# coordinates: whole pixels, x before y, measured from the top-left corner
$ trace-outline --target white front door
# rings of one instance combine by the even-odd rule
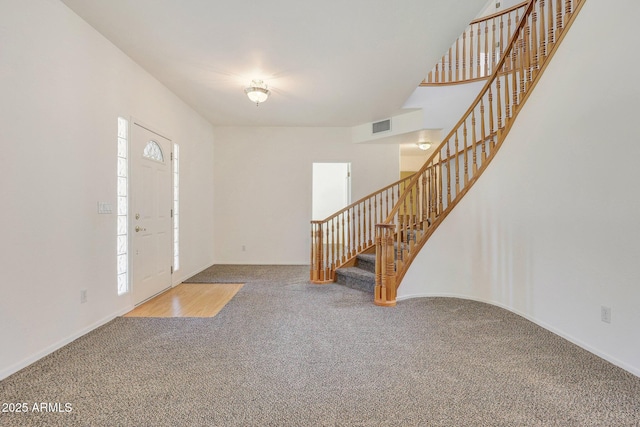
[[[171,141],[135,123],[132,129],[130,153],[131,176],[130,187],[131,242],[132,288],[135,304],[139,304],[171,286],[172,264],[172,194]]]

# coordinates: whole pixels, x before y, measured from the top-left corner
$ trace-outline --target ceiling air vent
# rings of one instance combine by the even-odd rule
[[[381,121],[372,123],[372,133],[374,134],[382,132],[389,131],[391,128],[391,119]]]

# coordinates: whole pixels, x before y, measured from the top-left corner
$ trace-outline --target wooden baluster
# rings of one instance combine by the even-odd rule
[[[473,77],[473,57],[474,59],[473,52],[473,46],[474,48],[473,39],[473,27],[470,27],[469,30],[469,78],[472,79]]]
[[[449,54],[448,69],[449,73],[448,80],[449,82],[453,81],[452,70],[452,47],[450,47],[449,50]]]
[[[532,67],[532,80],[537,73],[539,67],[538,48],[537,28],[538,22],[537,13],[535,8],[532,13],[531,38],[531,45]]]
[[[565,21],[569,19],[569,18],[572,13],[572,1],[570,0],[565,0]]]
[[[483,77],[481,73],[481,29],[480,24],[477,24],[477,47],[476,51],[477,57],[477,66],[476,77],[481,78],[479,77]]]
[[[431,166],[426,169],[426,176],[425,174],[426,182],[425,184],[426,190],[425,196],[427,205],[426,216],[424,220],[430,219],[432,214],[433,204],[432,195],[433,197],[432,186],[432,174],[431,170],[432,168]]]
[[[324,263],[324,267],[325,271],[324,276],[325,280],[331,280],[330,261],[330,246],[329,233],[330,231],[328,223],[325,229],[324,248],[325,252]]]
[[[540,6],[540,57],[541,55],[540,61],[544,61],[547,55],[547,34],[545,28],[545,0],[539,0]]]
[[[374,205],[373,212],[374,210],[373,226],[372,230],[373,234],[373,238],[375,239],[375,224],[379,223],[381,220],[379,219],[378,212],[378,195],[377,193],[374,197]]]
[[[519,53],[520,61],[520,66],[519,70],[520,78],[520,94],[524,94],[526,90],[525,81],[526,70],[525,68],[524,59],[526,55],[525,50],[524,32],[523,30],[518,40],[519,46],[520,55]]]
[[[409,206],[408,223],[407,232],[409,233],[406,238],[407,242],[406,246],[409,252],[412,252],[413,246],[413,230],[415,219],[414,212],[414,208],[416,207],[414,199],[416,191],[416,187],[412,187],[408,196],[409,200]]]
[[[446,61],[445,60],[445,56],[443,56],[442,59],[442,64],[441,71],[440,82],[445,82],[445,65]],[[451,47],[449,50],[450,51]]]
[[[342,212],[340,216],[341,220],[341,236],[340,240],[341,256],[341,263],[343,263],[346,261],[345,244],[345,212]]]
[[[504,31],[503,27],[504,27],[503,17],[501,14],[500,18],[500,22],[499,35],[500,38],[499,43],[499,58],[503,58],[502,57],[504,53]]]
[[[476,177],[478,169],[477,160],[477,146],[476,129],[475,106],[472,112],[472,167],[473,177]]]
[[[504,75],[504,85],[505,83],[504,92],[505,114],[505,126],[507,126],[509,122],[509,118],[511,117],[511,107],[510,103],[511,99],[511,94],[509,88],[509,74]],[[509,71],[510,74],[514,71]]]
[[[492,19],[492,70],[493,72],[493,68],[497,65],[497,49],[499,45],[499,42],[497,42],[496,33],[496,18]]]
[[[375,206],[375,202],[373,208],[372,207],[372,202],[370,198],[369,200],[369,237],[368,244],[369,246],[373,245],[374,234],[375,216],[376,209]]]
[[[436,173],[437,161],[435,156],[430,163],[429,170],[431,171],[429,177],[429,183],[430,181],[429,190],[429,198],[430,206],[429,217],[432,222],[437,210],[438,198],[438,194],[436,188]]]
[[[422,180],[422,184],[421,203],[418,205],[421,206],[421,214],[420,218],[422,226],[424,227],[424,223],[428,218],[429,209],[428,196],[428,180],[427,176],[428,174],[427,170],[421,176]]]
[[[524,29],[525,49],[525,56],[526,78],[527,88],[529,87],[532,80],[532,58],[531,53],[532,55],[531,42],[531,28],[529,23],[527,22]]]
[[[489,130],[491,138],[491,141],[493,141],[494,129],[494,120],[493,103],[492,86],[489,86],[488,91],[488,96],[489,110],[488,114],[489,124]],[[490,143],[488,155],[490,156],[492,155],[492,151],[491,150],[493,147]]]
[[[455,197],[457,197],[460,191],[460,173],[459,156],[459,148],[458,129],[456,129],[454,144],[455,152]]]
[[[446,153],[447,171],[447,206],[448,208],[451,202],[451,175],[450,171],[451,167],[450,148],[450,141],[447,141],[447,149]]]
[[[437,184],[439,197],[438,214],[442,213],[443,209],[443,195],[444,191],[443,186],[443,172],[442,170],[443,166],[442,153],[439,153],[438,174],[438,180]]]
[[[481,148],[482,152],[481,161],[483,164],[486,159],[486,126],[485,115],[484,98],[481,98],[480,101],[481,126],[481,140],[482,146]]]
[[[502,114],[501,88],[501,81],[502,77],[498,76],[495,81],[496,85],[496,96],[497,118],[498,132],[500,132],[503,127]]]
[[[464,81],[467,77],[467,32],[465,29],[465,31],[462,35],[462,72],[459,81]]]
[[[488,22],[485,22],[485,27],[484,25],[485,30],[484,41],[484,48],[485,54],[484,61],[485,59],[483,77],[488,75],[490,74],[489,65],[489,59],[491,55],[489,51],[488,44],[489,38],[488,34],[489,26]],[[496,43],[491,43],[494,44]]]
[[[555,42],[554,18],[554,13],[553,0],[549,0],[548,15],[548,36],[547,40],[548,46],[548,50],[550,50]]]
[[[400,211],[397,213],[396,224],[396,234],[395,232],[396,240],[396,254],[395,258],[397,263],[401,263],[402,258],[403,254],[403,229],[404,225],[402,219],[403,217]]]
[[[464,169],[464,184],[465,188],[467,186],[469,181],[468,166],[468,150],[467,125],[466,118],[463,124],[464,155],[463,153]]]
[[[511,32],[511,23],[512,19],[511,18],[511,13],[507,14],[507,26],[506,43],[508,43]],[[513,66],[507,61],[504,62],[505,66],[505,71],[509,70]],[[501,52],[504,54],[505,52],[506,51]]]
[[[558,35],[562,33],[563,29],[563,24],[562,7],[561,0],[556,0],[556,34]]]
[[[455,79],[451,81],[460,81],[460,71],[459,73],[460,57],[459,39],[460,38],[456,39],[456,55],[455,62],[456,60],[455,67]]]
[[[513,69],[511,73],[512,79],[512,95],[513,115],[517,111],[518,101],[518,86],[517,73],[517,69]],[[517,49],[517,42],[513,47],[511,55],[515,64],[518,53],[517,54],[518,47]]]
[[[361,223],[362,218],[361,211],[361,204],[357,204],[357,232],[356,241],[357,243],[356,247],[358,252],[361,251],[362,247],[362,243],[361,234],[362,230]]]
[[[355,255],[357,246],[356,235],[356,229],[355,212],[355,208],[351,208],[351,225],[350,229],[351,235],[351,244],[352,244],[351,248],[350,257]]]
[[[335,249],[335,241],[336,243],[335,236],[335,218],[333,218],[329,221],[331,221],[331,239],[328,243],[330,244],[330,251],[331,255],[330,262],[329,262],[331,274],[331,278],[333,278],[333,273],[336,267],[336,263],[335,262],[336,258]]]

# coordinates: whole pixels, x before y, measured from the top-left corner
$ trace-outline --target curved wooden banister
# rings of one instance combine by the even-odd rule
[[[383,188],[360,199],[325,219],[311,221],[311,241],[310,280],[314,283],[325,283],[334,281],[335,270],[349,262],[360,252],[373,246],[375,230],[375,224],[385,219],[396,202],[413,175],[395,182]]]
[[[493,72],[469,108],[419,171],[412,177],[384,222],[376,225],[376,276],[375,303],[384,306],[395,305],[397,288],[411,263],[420,249],[442,221],[467,192],[486,168],[503,142],[522,106],[532,91],[575,17],[586,0],[530,0],[525,10]]]
[[[429,73],[419,86],[435,86],[474,82],[488,78],[496,67],[504,51],[505,41],[510,39],[530,0],[526,0],[518,4],[499,12],[472,21],[466,29],[453,44],[448,51]]]

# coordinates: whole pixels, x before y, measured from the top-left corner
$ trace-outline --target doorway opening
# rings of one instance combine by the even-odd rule
[[[313,163],[312,198],[312,220],[322,220],[347,206],[351,203],[351,163]]]

